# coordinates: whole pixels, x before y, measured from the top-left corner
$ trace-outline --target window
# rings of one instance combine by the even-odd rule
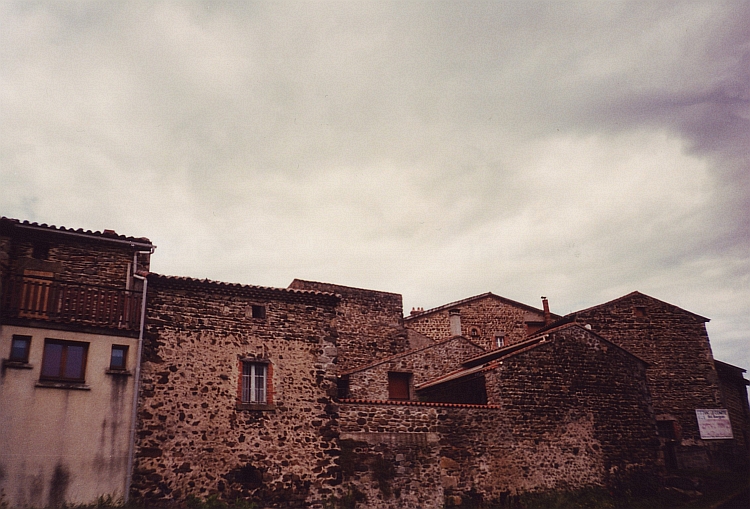
[[[265,404],[270,403],[270,400],[267,388],[268,384],[268,364],[243,360],[242,365],[241,394],[241,403],[246,404]]]
[[[109,370],[126,370],[127,366],[127,358],[128,346],[124,345],[112,345],[110,363]]]
[[[337,379],[337,392],[338,398],[348,398],[350,391],[350,381],[348,375],[344,375]]]
[[[410,391],[411,373],[405,372],[388,372],[388,399],[393,400],[409,400]]]
[[[45,339],[43,359],[40,379],[44,380],[74,382],[84,382],[88,347],[88,343],[75,342],[52,339]]]
[[[30,350],[31,336],[19,335],[13,335],[12,340],[10,354],[8,360],[12,362],[28,363],[29,351]]]
[[[645,306],[635,306],[634,309],[634,316],[637,318],[643,318],[647,317],[647,311]]]
[[[471,327],[470,332],[470,338],[473,340],[478,340],[480,336],[480,330],[476,327]]]
[[[252,318],[263,319],[267,318],[266,317],[266,310],[265,306],[261,305],[252,305]]]
[[[504,345],[504,334],[502,333],[496,333],[495,335],[495,339],[496,347],[501,349]]]

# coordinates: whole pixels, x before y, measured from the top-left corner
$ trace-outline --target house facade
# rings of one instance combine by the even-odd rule
[[[148,239],[125,237],[111,232],[97,233],[33,224],[2,218],[0,224],[0,401],[0,499],[12,506],[58,507],[66,503],[87,503],[100,497],[119,499],[125,496],[132,451],[133,406],[144,288],[137,272],[147,271],[153,246]]]

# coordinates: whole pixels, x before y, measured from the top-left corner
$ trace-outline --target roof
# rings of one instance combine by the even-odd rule
[[[469,359],[463,363],[464,368],[457,370],[416,386],[417,391],[475,374],[493,370],[499,366],[504,360],[536,348],[548,342],[549,334],[575,327],[583,330],[605,343],[624,352],[630,357],[648,367],[648,363],[619,346],[578,324],[570,323],[558,326],[544,334],[538,333],[528,340],[503,348],[491,351],[485,354]]]
[[[139,238],[121,235],[112,230],[104,230],[103,232],[79,229],[75,230],[61,226],[49,225],[45,223],[40,224],[35,222],[21,221],[17,219],[3,217],[0,217],[0,232],[11,233],[13,230],[56,234],[80,237],[92,240],[111,242],[130,245],[132,247],[142,247],[150,249],[155,248],[149,239],[144,237]]]
[[[715,366],[720,379],[727,381],[731,378],[735,382],[745,385],[750,385],[750,381],[746,380],[743,375],[746,371],[746,369],[720,361],[714,360]]]
[[[482,294],[460,300],[423,311],[417,314],[404,317],[405,322],[419,318],[423,316],[458,307],[479,300],[487,298],[493,298],[506,304],[526,310],[544,315],[544,310],[515,301],[492,293],[493,292],[487,292]],[[556,317],[560,317],[552,312],[551,316]]]
[[[416,390],[420,390],[474,374],[487,371],[495,368],[499,364],[499,360],[527,351],[547,341],[547,336],[540,336],[508,347],[492,351],[470,359],[463,363],[464,367],[436,378],[415,386]],[[483,361],[479,363],[472,362],[480,359]]]
[[[649,296],[638,291],[634,291],[618,298],[587,308],[570,313],[562,318],[571,317],[576,318],[574,317],[579,313],[587,312],[598,308],[610,306],[610,305],[635,297],[642,297],[659,302],[687,314],[691,315],[704,322],[710,321],[710,319],[684,309],[656,298]]]
[[[207,279],[199,279],[187,277],[161,275],[155,273],[149,273],[148,277],[149,283],[162,288],[208,291],[218,293],[242,296],[251,298],[313,303],[334,306],[339,302],[340,296],[332,293],[309,290],[300,290],[288,288],[281,288],[221,282]]]
[[[330,283],[299,279],[300,278],[295,278],[289,286],[289,288],[306,289],[310,290],[314,289],[318,291],[340,294],[345,294],[350,292],[381,295],[401,298],[401,294],[390,292],[360,288]]]
[[[417,353],[459,339],[476,347],[481,350],[485,349],[463,336],[452,336],[452,337],[437,341],[432,344],[418,348],[409,350],[378,359],[367,364],[356,367],[343,372],[339,375],[346,375],[365,370],[390,361]]]
[[[392,405],[409,406],[432,407],[463,408],[492,409],[501,409],[502,407],[498,405],[484,404],[451,403],[437,402],[425,402],[409,400],[379,400],[356,398],[339,398],[338,403],[377,405]]]

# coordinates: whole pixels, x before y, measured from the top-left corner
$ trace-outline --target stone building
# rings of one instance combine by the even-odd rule
[[[524,340],[530,335],[560,317],[551,313],[547,299],[542,297],[543,309],[538,309],[489,292],[428,310],[413,309],[409,316],[404,318],[404,324],[408,329],[417,331],[435,340],[439,340],[452,336],[463,335],[486,350],[508,346]]]
[[[404,317],[399,294],[296,279],[286,288],[269,288],[147,273],[154,246],[148,240],[27,223],[0,219],[0,355],[3,359],[0,393],[0,500],[17,506],[91,502],[102,496],[132,496],[146,504],[183,504],[190,497],[252,500],[264,507],[329,507],[346,495],[366,497],[367,508],[435,508],[484,499],[503,499],[523,491],[617,483],[647,476],[655,479],[667,468],[736,468],[746,461],[750,417],[743,369],[713,360],[703,317],[638,293],[564,317],[552,314],[545,298],[540,309],[487,293]],[[731,437],[709,433],[705,419],[713,426],[730,426]]]
[[[133,409],[144,287],[138,273],[149,269],[149,259],[154,247],[148,239],[125,237],[107,230],[103,233],[69,229],[0,218],[0,399],[0,501],[15,506],[58,507],[66,503],[88,503],[103,495],[117,499],[125,496],[132,449]]]
[[[563,318],[564,323],[571,321],[589,326],[593,331],[649,363],[646,373],[668,466],[675,469],[722,467],[727,463],[747,463],[747,450],[746,438],[748,427],[748,417],[722,393],[722,388],[705,325],[708,319],[639,292],[633,292],[615,300],[573,313]],[[702,436],[696,410],[725,409],[734,408],[729,418],[733,439],[708,439]],[[737,380],[737,375],[728,375],[732,370],[722,363],[722,373],[727,373],[725,386],[732,385],[731,379]]]
[[[138,416],[138,448],[132,487],[135,497],[153,503],[183,500],[190,495],[204,498],[217,493],[228,499],[243,497],[299,508],[324,497],[338,481],[335,457],[337,430],[336,411],[333,399],[336,393],[334,362],[337,356],[335,320],[338,296],[317,291],[256,287],[150,274],[147,325],[142,371],[143,388]]]
[[[389,357],[349,372],[350,397],[340,399],[341,447],[349,448],[357,464],[371,465],[371,469],[352,470],[349,477],[364,487],[369,507],[441,507],[420,497],[429,492],[443,502],[459,504],[466,495],[497,500],[529,490],[580,487],[593,484],[611,485],[636,478],[653,477],[664,466],[659,454],[655,420],[646,381],[646,363],[581,326],[568,324],[514,345],[485,352],[469,348],[471,342],[459,336],[434,345]],[[413,379],[413,393],[394,397],[392,374],[407,372]],[[372,466],[385,462],[394,466],[387,492],[377,483],[377,472]],[[439,363],[431,361],[435,353],[445,354]],[[453,359],[452,366],[445,363],[445,358]]]

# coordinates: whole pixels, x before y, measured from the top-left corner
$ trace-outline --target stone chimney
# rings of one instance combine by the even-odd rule
[[[450,334],[451,337],[461,335],[461,326],[460,309],[451,309],[449,312]]]
[[[551,315],[549,307],[548,299],[544,296],[541,297],[542,301],[544,314],[544,325],[546,326],[551,324],[552,322]]]

